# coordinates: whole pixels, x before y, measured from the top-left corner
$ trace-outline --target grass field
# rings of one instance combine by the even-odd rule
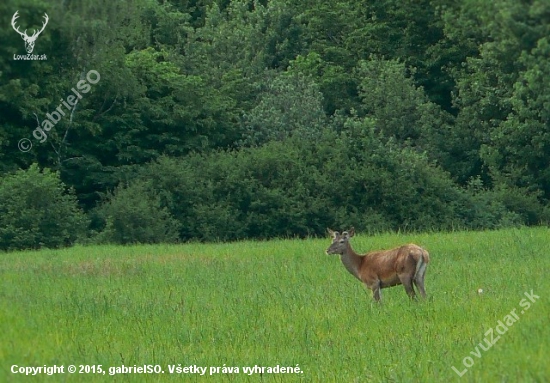
[[[358,253],[415,242],[430,251],[431,262],[426,275],[427,301],[410,303],[402,286],[383,290],[381,306],[372,302],[371,294],[345,270],[337,256],[324,255],[330,239],[127,247],[103,246],[0,254],[0,381],[201,381],[402,382],[550,382],[550,232],[548,227],[487,232],[405,235],[355,236],[352,241]],[[29,376],[11,373],[12,367],[64,365],[64,374]],[[109,367],[158,365],[165,373],[109,375]],[[272,366],[299,367],[300,373],[244,373],[243,367]],[[207,367],[205,375],[170,372],[177,365]],[[78,374],[82,364],[95,373]],[[78,367],[75,375],[67,372],[69,364]],[[239,373],[224,373],[230,367],[239,367]],[[529,300],[524,294],[532,292],[540,297]],[[210,367],[221,367],[217,373],[210,374]],[[517,316],[515,323],[510,323],[510,312]],[[97,373],[99,364],[105,373]]]

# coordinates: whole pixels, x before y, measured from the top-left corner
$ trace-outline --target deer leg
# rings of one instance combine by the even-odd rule
[[[380,281],[377,281],[373,283],[369,285],[370,284],[366,284],[367,286],[367,288],[371,289],[373,293],[373,297],[376,302],[379,302],[381,297],[380,286]]]
[[[413,286],[413,279],[410,275],[406,274],[402,274],[398,276],[400,277],[399,278],[404,287],[406,292],[409,296],[412,299],[416,298],[416,295]]]
[[[426,298],[426,295],[424,287],[424,282],[420,280],[416,280],[415,278],[414,283],[419,291],[420,295],[424,298]]]
[[[420,293],[423,298],[426,298],[426,295],[424,285],[424,280],[426,269],[427,268],[422,268],[417,275],[413,280]]]

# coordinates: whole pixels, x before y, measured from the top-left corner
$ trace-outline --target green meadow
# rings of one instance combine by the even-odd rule
[[[375,304],[364,286],[347,273],[337,256],[325,255],[330,239],[251,241],[233,243],[142,246],[79,246],[68,249],[0,254],[0,382],[48,381],[121,382],[131,381],[266,382],[546,382],[550,380],[550,264],[548,227],[494,231],[417,234],[358,235],[351,240],[357,252],[394,247],[411,241],[428,249],[432,258],[426,274],[427,301],[410,302],[402,286],[382,290],[382,304]],[[64,374],[28,376],[12,372],[13,368],[49,366],[64,366]],[[160,373],[131,373],[111,375],[109,368],[149,365]],[[267,367],[292,367],[291,373],[268,373]],[[183,368],[192,366],[207,367],[204,375]],[[265,366],[249,374],[243,367]],[[73,375],[66,371],[70,364],[78,369]],[[517,318],[511,323],[509,314],[513,312]],[[540,298],[525,297],[532,292]]]

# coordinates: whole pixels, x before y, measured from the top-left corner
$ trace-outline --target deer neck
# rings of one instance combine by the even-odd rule
[[[359,274],[360,266],[362,262],[362,257],[355,252],[352,248],[348,242],[346,250],[341,256],[341,260],[343,264],[347,271],[361,281]]]

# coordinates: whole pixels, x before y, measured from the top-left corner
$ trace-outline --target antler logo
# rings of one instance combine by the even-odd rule
[[[27,29],[23,32],[19,32],[19,27],[16,26],[16,20],[19,16],[17,10],[12,18],[11,24],[14,30],[19,33],[25,42],[25,47],[28,54],[32,53],[34,48],[35,42],[37,38],[47,25],[49,19],[46,13],[44,15],[44,20],[42,28],[38,32],[35,28],[33,35],[29,37],[26,33]]]

